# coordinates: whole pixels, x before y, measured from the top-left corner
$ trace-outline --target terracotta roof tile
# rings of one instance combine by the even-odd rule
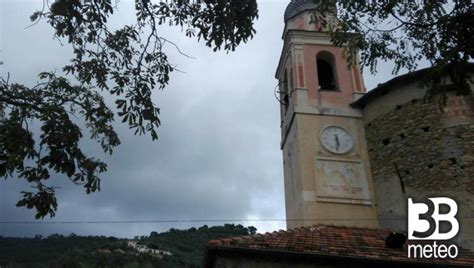
[[[379,260],[410,261],[432,262],[437,263],[474,265],[474,252],[468,250],[460,247],[458,257],[454,259],[408,259],[407,250],[407,242],[402,249],[394,249],[385,247],[385,239],[391,231],[387,229],[379,229],[352,227],[325,225],[315,225],[308,227],[303,227],[290,230],[249,236],[228,238],[208,241],[208,246],[228,248],[254,249],[263,250],[310,253],[317,254],[327,254],[336,256],[355,257],[361,257]],[[424,242],[416,241],[418,245]]]

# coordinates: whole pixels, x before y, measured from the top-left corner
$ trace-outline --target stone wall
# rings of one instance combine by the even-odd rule
[[[421,98],[415,98],[408,100],[402,97],[398,99],[393,96],[408,96],[402,91],[409,90],[421,91],[415,85],[390,92],[392,96],[387,97],[382,96],[372,101],[378,105],[368,105],[363,111],[372,114],[371,119],[365,121],[366,134],[371,167],[376,191],[378,216],[381,227],[407,230],[407,200],[410,196],[416,201],[423,201],[426,197],[445,196],[450,197],[457,201],[459,209],[458,218],[460,222],[461,230],[456,240],[463,245],[474,249],[474,124],[469,112],[456,112],[461,109],[474,111],[472,97],[452,97],[442,113],[437,102],[426,101]],[[391,109],[377,115],[378,110],[373,108],[385,101]]]

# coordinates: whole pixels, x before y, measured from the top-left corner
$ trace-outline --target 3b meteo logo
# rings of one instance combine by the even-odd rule
[[[434,198],[428,198],[429,202],[425,203],[414,203],[410,197],[408,200],[408,239],[410,240],[448,240],[456,236],[459,230],[459,222],[455,217],[458,210],[458,206],[454,200],[446,197],[438,197]],[[412,244],[408,245],[408,258],[455,258],[458,254],[458,249],[456,245],[452,244],[438,244],[434,241],[433,244]],[[449,231],[441,232],[440,226],[442,222],[449,223],[450,227]],[[440,211],[441,206],[447,206],[450,211],[443,213]]]

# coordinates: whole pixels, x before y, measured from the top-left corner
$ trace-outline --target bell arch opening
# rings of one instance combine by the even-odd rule
[[[333,55],[328,52],[324,51],[319,53],[318,54],[316,59],[317,67],[317,71],[319,86],[319,90],[337,90],[337,81],[335,69],[335,60]]]

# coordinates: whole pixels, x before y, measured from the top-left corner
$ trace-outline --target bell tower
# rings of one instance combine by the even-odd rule
[[[352,226],[378,227],[374,192],[362,118],[362,112],[349,105],[366,92],[358,64],[349,68],[342,49],[332,45],[327,29],[337,21],[335,7],[324,13],[318,11],[319,3],[311,0],[291,0],[284,14],[285,26],[282,37],[284,44],[275,76],[279,83],[279,91],[281,103],[281,147],[283,154],[286,213],[288,228],[311,225],[318,223]]]

